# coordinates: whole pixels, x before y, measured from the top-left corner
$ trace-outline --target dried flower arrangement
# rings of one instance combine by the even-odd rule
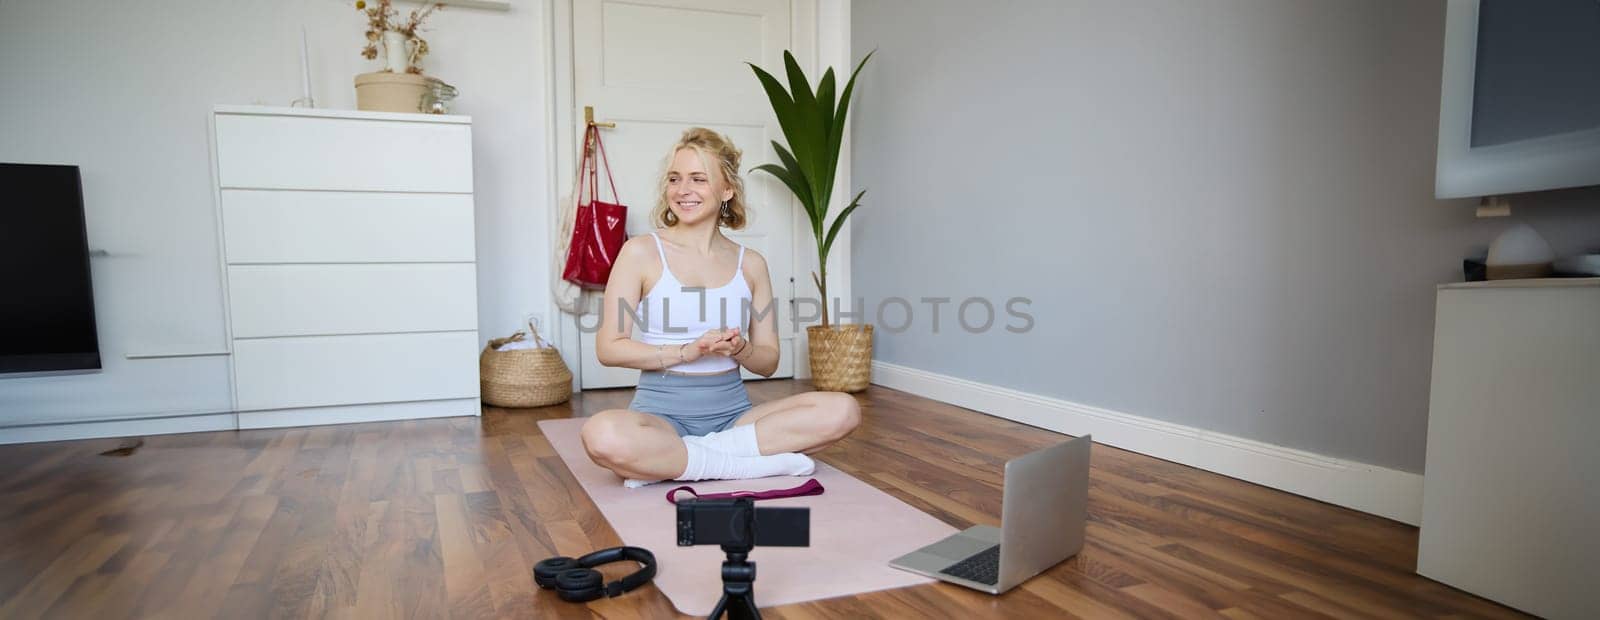
[[[367,42],[360,55],[368,59],[376,59],[378,54],[378,45],[384,32],[389,31],[400,33],[407,40],[409,51],[406,72],[414,74],[422,74],[418,61],[429,52],[429,45],[419,35],[427,18],[435,11],[444,8],[443,3],[434,3],[411,11],[406,22],[402,23],[398,21],[398,12],[394,9],[390,0],[378,0],[371,6],[364,0],[358,0],[355,4],[356,9],[362,12],[368,17],[368,28],[365,34]]]

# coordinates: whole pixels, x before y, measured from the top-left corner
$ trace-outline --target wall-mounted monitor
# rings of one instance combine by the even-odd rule
[[[1451,198],[1504,194],[1600,184],[1600,0],[1449,0],[1447,7],[1436,179],[1436,197]]]
[[[0,374],[96,370],[101,369],[80,174],[77,166],[0,163],[0,272]]]

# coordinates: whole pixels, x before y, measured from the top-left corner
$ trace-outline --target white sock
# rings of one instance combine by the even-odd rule
[[[711,449],[734,456],[743,457],[750,457],[761,456],[756,431],[754,423],[730,428],[723,431],[711,433],[704,436],[683,436],[685,443],[697,442]]]
[[[758,478],[773,476],[795,476],[810,475],[815,469],[814,461],[808,456],[797,453],[784,453],[766,456],[736,456],[711,449],[697,442],[685,442],[688,455],[686,469],[676,480],[693,481],[711,479],[725,480]]]
[[[712,452],[738,459],[761,456],[754,423],[735,427],[703,436],[683,436],[684,446],[698,445]],[[684,480],[717,479],[740,479],[779,475],[808,475],[814,472],[814,464],[809,457],[797,454],[801,459],[786,458],[756,465],[753,472],[761,472],[776,468],[780,473],[755,473],[744,475],[708,475],[697,478],[686,478],[695,465],[691,464],[680,478]],[[660,480],[624,479],[625,488],[638,488],[661,482]],[[713,456],[700,461],[704,463],[713,461],[720,463],[720,457]],[[712,466],[711,471],[720,471],[725,467],[719,464]],[[736,462],[732,467],[742,470],[746,467]],[[794,473],[781,473],[794,470]]]

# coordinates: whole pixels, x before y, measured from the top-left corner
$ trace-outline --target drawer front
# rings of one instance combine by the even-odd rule
[[[226,259],[231,264],[264,263],[349,262],[470,262],[475,261],[473,196],[460,194],[436,194],[231,190],[221,190]]]
[[[342,265],[236,265],[228,267],[231,321],[233,338],[467,330],[476,330],[477,319],[475,266],[469,263],[446,264]]]
[[[472,187],[471,134],[469,125],[396,121],[220,114],[215,116],[219,183],[222,188],[250,188],[471,193]]]
[[[239,410],[255,410],[478,397],[479,390],[477,361],[478,337],[476,332],[366,335],[245,340],[235,340],[233,353]]]

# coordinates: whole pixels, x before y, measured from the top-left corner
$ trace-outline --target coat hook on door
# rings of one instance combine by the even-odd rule
[[[592,127],[615,128],[616,124],[612,122],[602,122],[598,123],[594,121],[594,110],[592,106],[585,106],[584,111],[586,126]]]

